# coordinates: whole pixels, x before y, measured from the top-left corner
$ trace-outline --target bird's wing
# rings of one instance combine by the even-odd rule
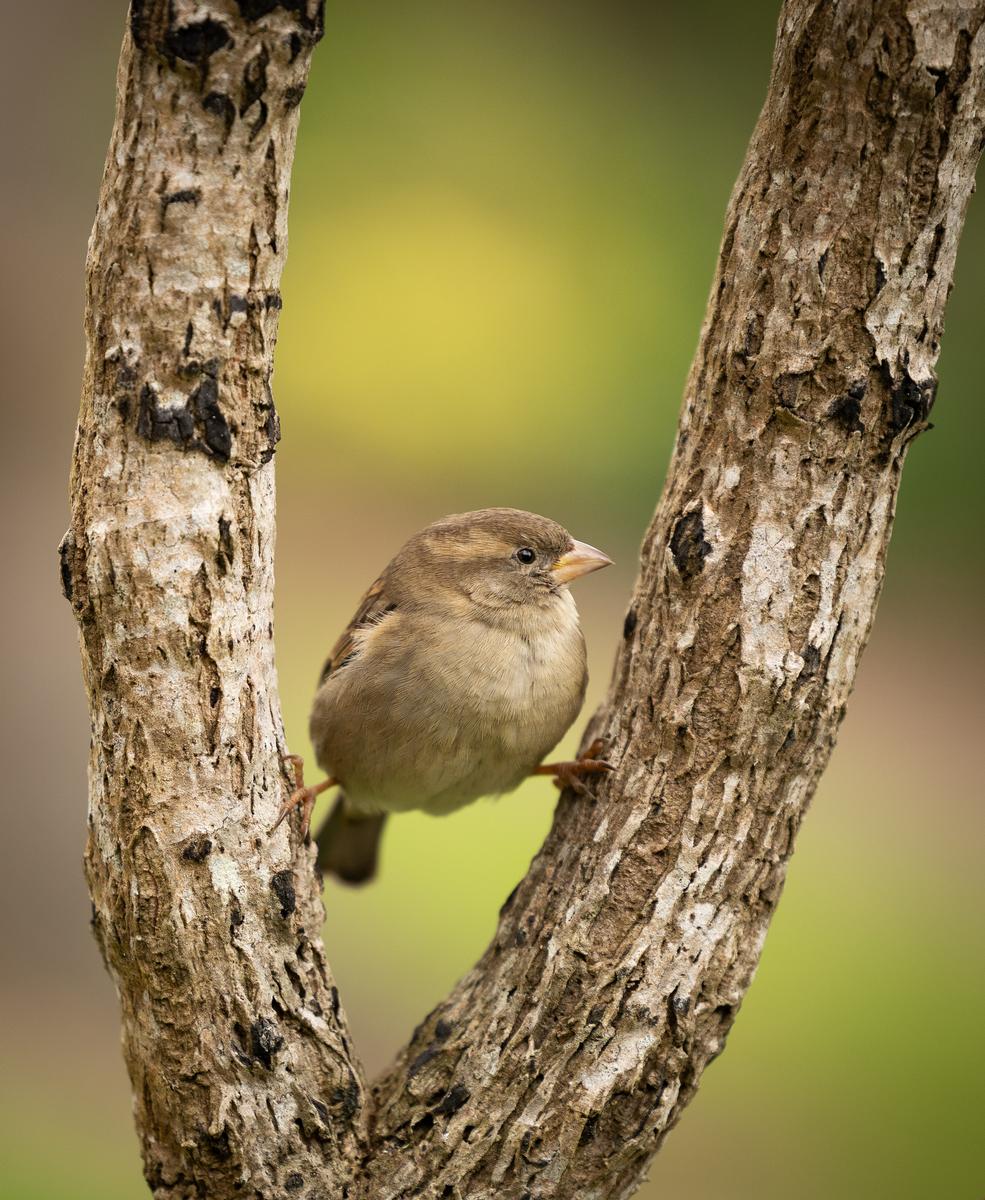
[[[387,576],[385,572],[369,588],[362,599],[355,614],[333,648],[325,663],[319,678],[319,687],[324,683],[328,676],[353,658],[358,651],[357,632],[377,623],[388,613],[397,608],[387,591]]]

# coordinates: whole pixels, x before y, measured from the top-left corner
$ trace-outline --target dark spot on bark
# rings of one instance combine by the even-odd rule
[[[220,1134],[216,1135],[211,1134],[206,1130],[201,1131],[199,1145],[206,1156],[217,1162],[223,1163],[229,1161],[232,1155],[229,1139],[228,1127],[224,1126]]]
[[[284,1039],[277,1031],[276,1027],[264,1017],[260,1017],[250,1027],[250,1045],[252,1056],[269,1070],[272,1066],[272,1057],[284,1045]]]
[[[702,509],[698,508],[684,514],[678,519],[671,536],[670,549],[679,574],[686,581],[693,578],[702,571],[704,563],[712,548],[710,543],[705,540]]]
[[[230,315],[234,313],[244,313],[249,310],[250,304],[247,297],[232,294],[229,298],[228,305],[228,311]]]
[[[235,0],[243,17],[249,21],[255,21],[268,15],[279,8],[296,16],[299,24],[310,36],[308,40],[316,40],[321,37],[324,29],[324,1],[320,0],[313,15],[308,16],[308,0]],[[292,61],[299,51],[293,48],[294,38],[303,41],[298,33],[291,33]]]
[[[237,902],[234,901],[231,909],[230,918],[230,938],[234,943],[236,936],[236,930],[244,923],[245,917]]]
[[[210,690],[209,702],[211,707],[215,708],[221,696],[221,688],[217,686],[213,686]]]
[[[151,384],[144,384],[140,391],[136,429],[139,435],[151,441],[167,439],[180,446],[189,446],[194,435],[194,421],[187,404],[165,409],[159,408],[157,394]]]
[[[408,1077],[412,1077],[417,1073],[429,1062],[441,1052],[438,1047],[431,1045],[415,1057],[410,1064],[408,1068]]]
[[[304,43],[299,35],[295,32],[290,35],[289,43],[290,49],[290,61],[292,62],[296,59]]]
[[[200,863],[212,852],[213,842],[205,834],[197,834],[189,838],[185,843],[181,852],[182,859],[187,861]]]
[[[253,21],[272,12],[281,5],[282,0],[235,0],[241,14],[246,20]]]
[[[587,1119],[580,1134],[579,1145],[583,1145],[595,1138],[599,1119],[597,1114],[592,1114]]]
[[[268,106],[262,98],[266,92],[268,84],[266,70],[270,58],[265,45],[261,45],[259,53],[247,63],[243,71],[241,99],[239,113],[242,118],[256,103],[257,112],[250,129],[250,139],[254,139],[266,122],[268,115]]]
[[[130,31],[135,45],[142,50],[148,49],[156,40],[156,28],[166,17],[166,10],[159,0],[131,0],[130,9]]]
[[[840,425],[847,434],[864,432],[864,424],[860,421],[861,407],[861,402],[865,394],[866,386],[865,382],[861,381],[851,385],[845,395],[838,398],[831,405],[828,415]]]
[[[186,359],[189,355],[194,333],[193,323],[189,321],[186,327],[185,336],[183,346],[183,355]]]
[[[286,89],[284,95],[284,109],[289,110],[297,107],[300,103],[304,95],[306,86],[305,81]]]
[[[264,307],[266,311],[275,310],[280,311],[283,306],[282,298],[278,290],[274,290],[266,294],[264,301]]]
[[[168,28],[163,45],[164,52],[170,57],[176,58],[193,65],[203,67],[214,53],[231,43],[232,39],[225,25],[210,18],[198,22],[176,27],[172,26]]]
[[[196,188],[190,188],[176,191],[164,195],[161,200],[160,224],[163,231],[168,208],[172,205],[183,204],[197,205],[201,199],[201,190]]]
[[[828,250],[824,250],[820,255],[818,259],[817,268],[819,278],[823,279],[824,272],[828,258],[829,253]]]
[[[430,1113],[426,1113],[412,1123],[412,1130],[416,1132],[425,1133],[433,1127],[434,1123],[434,1116]]]
[[[681,1019],[686,1015],[690,1008],[690,998],[681,995],[675,990],[668,999],[668,1015],[671,1028],[676,1031],[679,1029]]]
[[[453,1028],[452,1024],[447,1021],[443,1018],[439,1018],[435,1026],[434,1035],[438,1040],[443,1041],[447,1039],[452,1032]]]
[[[934,84],[935,96],[938,96],[944,89],[947,83],[948,77],[948,73],[946,68],[926,66],[925,69],[934,79]]]
[[[265,414],[262,427],[267,439],[267,446],[262,449],[260,454],[261,462],[266,463],[272,459],[281,435],[281,428],[268,379],[264,386],[264,401],[257,406],[259,413]]]
[[[331,1095],[331,1103],[340,1109],[343,1119],[350,1122],[358,1110],[359,1106],[359,1087],[354,1077],[350,1071],[348,1082],[343,1086],[336,1088]]]
[[[247,1034],[245,1029],[242,1024],[235,1021],[232,1027],[235,1041],[233,1045],[233,1050],[237,1057],[244,1065],[248,1066],[252,1065],[252,1060],[247,1053]]]
[[[280,902],[282,918],[287,918],[296,910],[296,897],[293,878],[293,873],[289,870],[283,870],[274,874],[271,878],[270,886]]]
[[[250,140],[253,140],[266,123],[269,112],[268,104],[261,99],[258,103],[258,114],[250,128]],[[276,253],[276,247],[271,238],[271,245]]]
[[[236,0],[237,6],[245,19],[251,21],[257,20],[264,16],[268,15],[278,8],[282,8],[288,12],[300,13],[306,11],[306,0]]]
[[[936,274],[936,265],[945,232],[945,227],[943,223],[938,223],[935,228],[932,243],[929,251],[927,276],[928,282],[934,279]]]
[[[449,1117],[461,1109],[470,1099],[471,1093],[463,1084],[456,1084],[448,1091],[433,1110],[436,1114]]]
[[[218,545],[215,558],[216,566],[220,576],[224,576],[234,560],[234,546],[231,531],[231,523],[225,516],[220,516],[218,523]]]
[[[231,450],[232,441],[229,426],[218,404],[218,387],[214,378],[206,377],[190,398],[203,427],[202,440],[215,457],[224,462],[228,460]]]
[[[792,372],[779,375],[773,385],[773,391],[776,404],[779,408],[783,408],[795,412],[801,389],[806,378],[806,373],[796,373]]]
[[[213,91],[206,95],[202,102],[203,108],[211,114],[218,117],[223,121],[225,137],[228,137],[236,117],[236,108],[229,96],[223,93]]]
[[[630,639],[636,630],[638,618],[635,609],[631,607],[628,611],[624,620],[623,631],[623,636],[624,640]]]
[[[887,278],[886,270],[882,261],[876,256],[875,263],[875,290],[876,296],[882,290],[885,285]]]
[[[595,1005],[590,1011],[587,1016],[586,1021],[587,1024],[596,1024],[600,1023],[604,1016],[604,1005]]]
[[[240,116],[244,115],[249,108],[264,95],[267,89],[267,80],[266,69],[269,62],[269,56],[266,46],[262,44],[260,50],[244,67],[242,78],[242,88],[240,108]]]
[[[808,642],[803,654],[804,665],[800,673],[801,678],[810,678],[816,673],[820,663],[821,655],[818,647]]]
[[[63,596],[71,603],[73,596],[72,556],[75,544],[73,535],[70,529],[63,537],[58,547],[60,580]]]
[[[296,1191],[300,1189],[304,1186],[304,1176],[297,1172],[292,1172],[284,1179],[284,1187],[286,1191]]]
[[[887,423],[888,439],[892,440],[907,428],[913,428],[916,433],[924,427],[935,397],[937,382],[934,378],[921,382],[914,379],[905,365],[900,381],[895,379],[889,363],[883,359],[881,366],[882,377],[889,395],[889,410]]]
[[[277,444],[281,436],[281,429],[278,415],[275,409],[270,407],[264,425],[264,430],[268,444],[261,452],[260,457],[262,463],[269,463],[274,456]]]
[[[527,931],[519,927],[514,934],[514,945],[518,947],[523,946],[527,941]]]

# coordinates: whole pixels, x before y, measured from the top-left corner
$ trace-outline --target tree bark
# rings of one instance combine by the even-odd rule
[[[728,209],[723,245],[664,493],[646,537],[609,696],[585,736],[606,736],[617,771],[598,785],[595,802],[563,795],[550,836],[503,911],[494,943],[367,1096],[318,935],[322,913],[310,850],[286,830],[265,834],[288,785],[272,651],[273,451],[277,426],[269,386],[297,109],[321,16],[312,5],[216,0],[209,4],[134,3],[121,59],[117,118],[89,256],[88,353],[73,481],[73,522],[62,548],[63,581],[79,619],[93,727],[87,864],[97,935],[121,996],[124,1037],[148,1179],[158,1198],[306,1195],[385,1200],[410,1197],[518,1200],[628,1196],[723,1042],[754,971],[800,821],[833,745],[878,598],[900,474],[909,441],[926,426],[957,243],[985,131],[985,2],[787,0],[780,21],[769,93]]]
[[[83,665],[91,705],[90,815],[86,862],[96,935],[120,995],[124,1045],[148,1182],[161,1197],[281,1194],[290,1180],[321,1180],[330,1195],[341,1194],[351,1159],[361,1152],[363,1085],[319,937],[323,913],[309,853],[283,835],[265,836],[289,782],[279,762],[285,751],[273,655],[274,447],[279,431],[269,383],[280,301],[278,286],[286,251],[288,189],[300,103],[313,47],[323,30],[320,4],[133,2],[120,62],[116,119],[89,250],[85,378],[73,476],[73,520],[62,550],[63,579],[81,624]]]

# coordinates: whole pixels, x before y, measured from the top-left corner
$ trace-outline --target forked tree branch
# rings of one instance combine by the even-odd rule
[[[788,0],[782,11],[769,93],[729,207],[722,250],[664,494],[647,535],[610,694],[588,733],[607,737],[617,769],[590,803],[564,795],[548,840],[504,910],[493,944],[368,1096],[318,936],[322,910],[310,852],[288,831],[264,836],[288,785],[274,669],[271,617],[275,416],[269,385],[298,104],[322,19],[319,5],[248,0],[134,0],[121,59],[117,117],[89,255],[86,370],[73,480],[73,522],[62,548],[63,579],[79,620],[93,725],[87,865],[97,934],[121,996],[125,1050],[148,1177],[158,1198],[270,1196],[499,1199],[627,1196],[723,1042],[752,976],[802,815],[829,755],[874,614],[905,448],[927,424],[947,293],[985,125],[985,2]]]

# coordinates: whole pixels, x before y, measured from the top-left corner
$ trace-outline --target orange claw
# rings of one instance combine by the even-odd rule
[[[287,799],[281,804],[276,820],[268,832],[268,836],[273,833],[288,815],[297,808],[302,809],[301,835],[303,840],[308,838],[312,811],[318,795],[337,784],[337,780],[331,777],[316,785],[306,787],[304,783],[303,768],[303,757],[291,754],[285,757],[284,761],[292,764],[295,778],[295,788]]]
[[[554,784],[561,789],[569,786],[579,795],[587,795],[588,789],[582,777],[614,771],[614,767],[606,761],[597,757],[604,749],[604,739],[597,739],[575,760],[538,765],[531,773],[537,775],[552,775]]]

